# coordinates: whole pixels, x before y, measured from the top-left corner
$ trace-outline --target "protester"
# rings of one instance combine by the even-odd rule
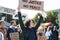
[[[46,39],[45,35],[44,34],[44,28],[41,26],[40,26],[37,31],[37,34],[38,40],[42,40]]]
[[[25,26],[22,20],[20,9],[20,7],[18,7],[18,15],[21,28],[24,34],[23,33],[24,37],[24,40],[37,40],[36,31],[40,25],[40,24],[43,19],[42,14],[40,17],[37,24],[36,25],[35,27],[35,22],[32,20],[28,20],[25,24]]]
[[[4,21],[0,21],[0,33],[1,33],[4,38],[4,40],[6,40],[6,31],[7,33],[6,28]],[[4,34],[2,34],[2,33],[3,33]]]
[[[58,40],[58,32],[56,26],[54,26],[52,34],[53,34],[52,37],[53,35],[53,39],[51,40]]]
[[[45,34],[45,35],[47,38],[47,40],[50,40],[52,32],[50,26],[48,26],[47,31]]]
[[[11,25],[9,29],[8,27],[7,34],[8,40],[11,40],[10,35],[10,33],[18,32],[17,25],[16,27],[16,23],[13,19],[11,22]]]
[[[20,24],[17,25],[17,26],[19,34],[19,40],[24,40],[24,37],[23,32],[20,26]]]
[[[2,32],[0,32],[0,40],[4,40],[4,36]]]
[[[44,30],[42,26],[40,26],[37,31],[37,35],[42,36],[44,35]]]

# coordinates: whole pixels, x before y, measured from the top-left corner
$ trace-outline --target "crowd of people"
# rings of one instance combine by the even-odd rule
[[[31,19],[27,20],[23,23],[20,10],[20,7],[18,7],[18,14],[19,24],[17,26],[16,21],[12,20],[11,22],[11,26],[8,28],[5,26],[4,21],[0,21],[0,30],[3,30],[4,31],[3,34],[4,32],[4,37],[5,38],[1,39],[1,35],[0,38],[0,40],[1,40],[5,39],[6,40],[11,40],[10,33],[18,32],[19,34],[19,40],[40,40],[40,37],[38,36],[45,36],[46,38],[46,40],[58,40],[58,32],[56,26],[53,26],[53,28],[51,28],[51,25],[47,27],[47,31],[46,32],[44,26],[40,26],[41,23],[43,19],[42,15],[39,16],[39,19],[36,20],[38,20],[37,23],[33,22],[35,21]],[[2,32],[2,31],[1,31],[1,32]]]

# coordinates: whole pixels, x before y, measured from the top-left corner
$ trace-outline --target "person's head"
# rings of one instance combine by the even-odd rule
[[[11,23],[12,26],[16,26],[16,21],[14,20],[12,20]]]
[[[4,21],[0,21],[0,26],[3,26],[1,27],[5,26],[5,25]]]
[[[26,26],[30,28],[34,27],[35,23],[34,20],[27,20],[25,24]]]
[[[41,26],[40,26],[37,31],[39,33],[43,33],[44,32],[44,28]]]
[[[53,31],[57,30],[56,26],[54,26],[53,29]]]
[[[49,27],[48,25],[47,31],[50,31],[51,29],[50,25]]]

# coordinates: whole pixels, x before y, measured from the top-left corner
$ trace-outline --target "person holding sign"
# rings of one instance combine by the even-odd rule
[[[16,27],[16,23],[13,19],[11,22],[11,25],[9,29],[8,27],[7,34],[8,40],[11,40],[10,35],[10,33],[18,32],[17,25]]]
[[[6,40],[6,29],[7,29],[5,25],[5,22],[1,20],[0,23],[0,35],[1,39],[0,40],[3,39],[1,40]]]
[[[42,22],[43,18],[41,14],[41,16],[39,16],[39,19],[36,25],[35,24],[35,23],[32,19],[27,21],[26,22],[25,24],[23,23],[20,10],[20,5],[17,10],[18,10],[18,15],[21,28],[23,32],[24,38],[24,40],[37,40],[36,32],[38,28],[39,27],[41,22]]]

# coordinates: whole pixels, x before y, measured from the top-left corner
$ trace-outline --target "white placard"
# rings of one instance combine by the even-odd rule
[[[23,9],[27,9],[34,10],[38,10],[42,11],[43,10],[44,2],[45,1],[41,1],[33,0],[19,0],[19,6]]]
[[[13,9],[8,8],[0,6],[0,12],[8,14],[12,14],[12,16],[15,12],[15,10]]]

